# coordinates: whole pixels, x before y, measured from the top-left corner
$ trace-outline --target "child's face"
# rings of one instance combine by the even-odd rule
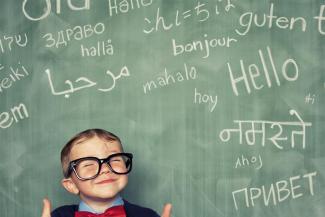
[[[100,173],[97,177],[91,180],[82,181],[78,179],[74,173],[72,173],[71,178],[63,179],[62,183],[67,190],[74,194],[78,194],[82,200],[90,205],[94,202],[108,202],[114,200],[119,193],[123,190],[126,185],[128,181],[128,175],[118,175],[111,172],[107,164],[103,163]],[[106,158],[110,155],[114,153],[122,153],[121,145],[116,141],[108,141],[101,139],[97,137],[93,137],[95,138],[87,139],[80,143],[73,146],[70,153],[69,157],[69,161],[85,157],[96,157],[100,159]]]

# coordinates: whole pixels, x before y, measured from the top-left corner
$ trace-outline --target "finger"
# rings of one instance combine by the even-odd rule
[[[161,217],[171,217],[172,204],[169,203],[165,205],[163,209]]]
[[[51,206],[50,201],[46,198],[44,199],[43,200],[43,207],[42,216],[40,217],[51,217]]]

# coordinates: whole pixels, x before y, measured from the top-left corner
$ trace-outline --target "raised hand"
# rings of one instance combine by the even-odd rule
[[[51,206],[50,201],[46,198],[44,199],[43,200],[43,209],[41,217],[51,217]]]
[[[169,203],[165,205],[162,212],[161,217],[171,217],[171,215],[172,205]]]

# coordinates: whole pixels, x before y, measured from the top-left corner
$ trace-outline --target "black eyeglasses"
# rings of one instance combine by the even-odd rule
[[[65,175],[66,178],[70,176],[73,171],[79,180],[88,180],[96,178],[100,173],[102,166],[102,164],[106,163],[111,171],[116,174],[122,175],[127,174],[131,171],[132,167],[132,161],[133,155],[130,153],[115,153],[103,159],[99,159],[95,157],[86,157],[77,159],[70,162],[67,173]]]

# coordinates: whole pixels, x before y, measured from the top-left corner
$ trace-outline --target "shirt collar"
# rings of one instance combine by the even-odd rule
[[[97,214],[101,214],[90,207],[90,206],[83,201],[81,200],[79,204],[78,211],[85,211]],[[124,205],[124,202],[121,196],[118,196],[108,208],[115,206]]]

